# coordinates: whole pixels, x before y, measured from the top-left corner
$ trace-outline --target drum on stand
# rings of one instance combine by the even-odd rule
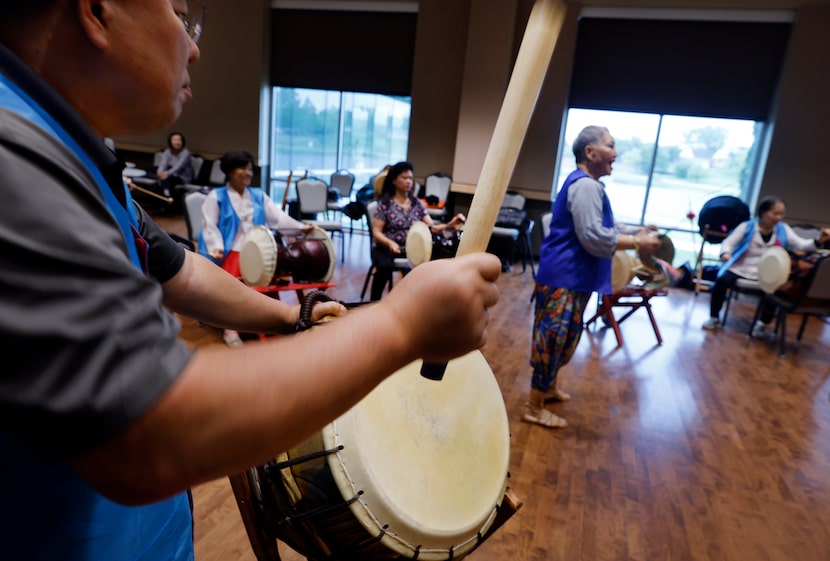
[[[638,268],[641,264],[639,260],[626,250],[617,250],[612,258],[611,273],[611,289],[616,292],[621,290],[627,285],[636,277]]]
[[[419,221],[412,224],[408,232],[406,242],[406,256],[413,267],[432,260],[455,257],[461,237],[461,230],[450,229],[434,234],[426,223]]]
[[[662,244],[652,256],[638,251],[636,256],[628,250],[617,250],[612,258],[611,279],[612,290],[616,292],[624,289],[633,279],[637,278],[653,287],[670,284],[664,269],[665,265],[658,263],[654,258],[659,259],[670,266],[674,258],[674,244],[667,235],[650,234],[657,236]]]
[[[332,559],[370,561],[408,558],[432,561],[464,558],[505,520],[498,514],[506,495],[509,460],[509,425],[502,394],[490,367],[478,350],[449,362],[446,376],[440,384],[419,375],[421,361],[413,362],[386,379],[354,407],[300,445],[231,480],[254,549],[269,549],[277,538],[311,560]]]
[[[255,286],[266,286],[281,278],[290,276],[296,282],[328,282],[332,277],[336,260],[334,247],[330,237],[323,229],[316,226],[307,234],[299,234],[294,240],[283,245],[278,243],[274,234],[264,226],[255,226],[245,236],[240,253],[240,268],[243,279],[247,284]]]
[[[665,234],[658,234],[658,239],[660,240],[661,244],[657,251],[654,252],[652,256],[665,262],[670,265],[672,265],[675,257],[675,247],[670,237]],[[642,262],[647,262],[649,256],[639,253],[639,257]]]

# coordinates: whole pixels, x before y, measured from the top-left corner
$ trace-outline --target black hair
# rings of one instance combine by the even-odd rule
[[[601,141],[606,134],[610,134],[606,127],[596,126],[587,126],[579,133],[573,143],[572,149],[576,160],[577,165],[585,161],[585,147],[593,145]]]
[[[759,203],[756,212],[756,217],[759,217],[763,214],[770,210],[775,204],[779,203],[786,204],[781,198],[774,196],[767,196],[762,199]]]
[[[394,164],[390,167],[385,178],[381,192],[381,196],[385,196],[390,198],[394,197],[396,189],[394,183],[395,180],[403,173],[407,171],[414,171],[413,165],[405,160]],[[414,197],[414,195],[410,193],[410,197]]]
[[[172,137],[178,135],[182,140],[182,148],[186,147],[186,138],[183,133],[182,133],[178,131],[173,131],[168,135],[167,139],[167,143],[168,147],[172,149],[171,143]]]
[[[220,160],[220,169],[227,176],[232,171],[239,168],[244,168],[249,164],[254,165],[254,159],[250,152],[243,150],[235,150],[224,153]]]
[[[16,18],[32,16],[36,14],[40,11],[55,4],[55,0],[9,0],[2,2],[2,9],[3,13],[1,23],[10,22]]]

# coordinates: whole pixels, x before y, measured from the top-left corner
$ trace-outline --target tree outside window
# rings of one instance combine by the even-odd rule
[[[291,170],[319,177],[327,181],[330,175],[338,169],[346,169],[355,175],[357,188],[364,184],[386,165],[405,159],[407,154],[411,100],[407,97],[362,93],[278,87],[273,89],[272,156],[272,197],[281,199],[285,186],[284,179]]]

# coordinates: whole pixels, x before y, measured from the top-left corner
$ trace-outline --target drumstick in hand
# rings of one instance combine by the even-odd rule
[[[459,246],[457,256],[486,250],[503,199],[505,194],[545,75],[566,13],[566,4],[560,0],[538,0],[533,7],[488,150],[486,155]],[[423,377],[441,381],[447,364],[423,363],[421,371]]]

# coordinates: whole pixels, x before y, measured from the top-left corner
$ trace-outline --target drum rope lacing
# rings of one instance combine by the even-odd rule
[[[336,447],[331,449],[323,450],[308,454],[303,455],[292,459],[281,461],[273,461],[266,464],[269,468],[278,470],[294,466],[315,459],[339,452],[344,449],[344,445],[339,445]]]
[[[347,508],[353,503],[357,501],[362,491],[355,496],[338,503],[328,506],[311,509],[302,513],[296,513],[286,517],[286,521],[295,522],[303,522],[307,520],[313,519],[319,516],[325,516],[326,514]]]
[[[337,447],[302,455],[292,459],[281,461],[270,461],[263,465],[264,470],[269,479],[273,480],[279,476],[274,473],[309,461],[337,453],[343,449],[344,445],[338,445]],[[353,503],[359,500],[364,491],[359,490],[355,495],[340,502],[328,506],[311,509],[302,513],[295,513],[285,518],[286,522],[302,522],[320,516],[325,516],[326,514],[347,508]],[[379,541],[383,534],[376,539]]]
[[[296,327],[296,331],[299,332],[304,331],[314,326],[315,323],[311,321],[311,316],[314,305],[320,302],[327,302],[336,300],[324,292],[319,290],[315,290],[304,296],[300,309],[299,318]],[[344,303],[340,302],[341,304],[345,305]]]

